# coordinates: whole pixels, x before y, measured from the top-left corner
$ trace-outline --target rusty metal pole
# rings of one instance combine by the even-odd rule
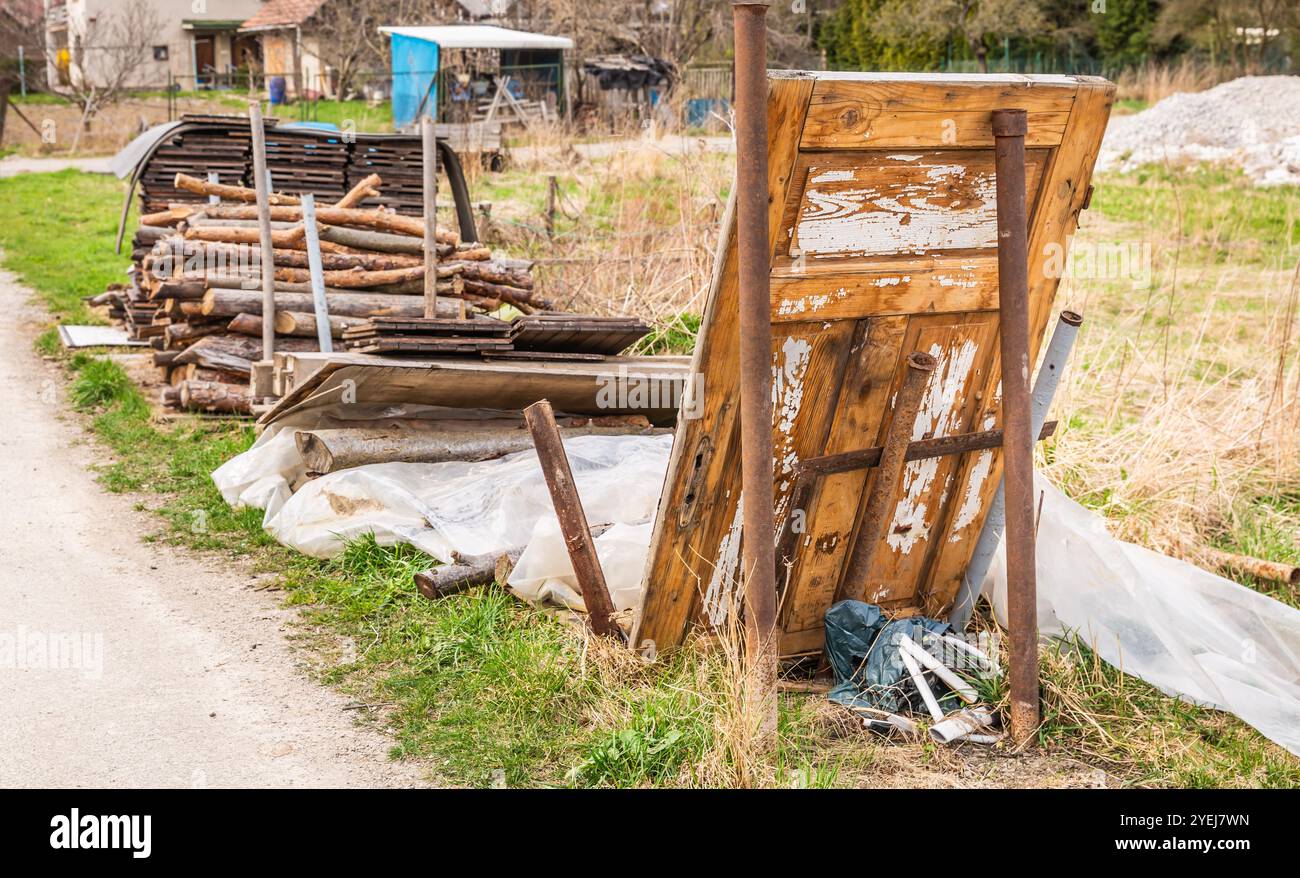
[[[867,599],[868,577],[875,554],[886,537],[886,530],[893,514],[897,486],[906,463],[905,459],[922,398],[937,364],[937,359],[932,355],[918,351],[910,354],[906,361],[907,368],[894,402],[893,416],[883,444],[880,460],[845,573],[841,593],[842,598],[863,601]]]
[[[525,421],[533,439],[547,485],[593,632],[601,636],[622,638],[622,631],[612,617],[615,611],[584,510],[576,486],[551,405],[548,400],[540,400],[524,409]]]
[[[733,4],[735,52],[735,107],[737,219],[736,232],[738,259],[741,456],[742,473],[744,609],[748,706],[759,716],[759,741],[774,746],[776,726],[776,678],[777,674],[774,479],[772,428],[772,342],[770,304],[770,259],[768,171],[767,86],[765,50],[767,3],[739,2]]]
[[[1011,735],[1017,744],[1029,741],[1039,725],[1039,690],[1036,603],[1035,510],[1033,497],[1032,420],[1030,381],[1027,216],[1024,141],[1028,126],[1024,109],[1003,109],[992,112],[995,151],[1003,424],[1004,428],[1004,474],[1010,658]]]

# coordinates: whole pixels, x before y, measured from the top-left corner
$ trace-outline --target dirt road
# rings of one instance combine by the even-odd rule
[[[0,740],[0,786],[406,786],[422,782],[417,767],[387,762],[389,738],[354,724],[343,697],[308,680],[285,636],[292,614],[278,606],[274,592],[256,591],[252,574],[143,544],[135,536],[157,530],[158,522],[134,510],[131,497],[103,493],[87,468],[95,462],[87,432],[65,406],[59,372],[34,354],[31,343],[41,318],[12,274],[0,271],[0,313],[18,318],[0,321]]]

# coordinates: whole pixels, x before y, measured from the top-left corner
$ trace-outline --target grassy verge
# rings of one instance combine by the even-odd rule
[[[952,782],[953,776],[985,776],[983,753],[880,744],[815,697],[787,696],[781,701],[781,747],[772,764],[748,768],[734,759],[738,708],[725,651],[693,647],[652,670],[622,651],[589,640],[561,617],[533,610],[494,586],[433,603],[417,596],[410,576],[432,560],[407,548],[384,548],[360,539],[334,560],[313,560],[276,546],[262,531],[260,512],[228,509],[209,479],[212,469],[253,442],[252,429],[244,422],[189,419],[160,423],[119,365],[90,355],[68,359],[71,401],[90,417],[94,432],[114,453],[99,475],[107,490],[137,494],[160,516],[159,540],[223,553],[275,573],[288,601],[304,611],[304,633],[320,661],[322,677],[369,707],[361,711],[390,728],[396,739],[394,757],[427,760],[439,781],[467,785],[730,785],[759,782],[807,786]],[[1097,661],[1083,648],[1064,645],[1044,659],[1045,713],[1044,742],[1063,764],[1075,759],[1107,769],[1113,783],[1230,786],[1300,786],[1300,764],[1231,716],[1187,706]],[[22,207],[0,232],[7,267],[17,270],[55,314],[75,314],[79,296],[92,292],[122,264],[111,253],[111,234],[84,207],[97,199],[114,217],[120,192],[105,178],[71,173],[0,181],[0,198]],[[686,316],[670,321],[651,345],[657,350],[687,351],[699,322]],[[1228,523],[1223,544],[1240,547],[1259,525],[1239,528]],[[45,271],[70,259],[80,263],[74,272]],[[59,232],[79,221],[82,235]]]

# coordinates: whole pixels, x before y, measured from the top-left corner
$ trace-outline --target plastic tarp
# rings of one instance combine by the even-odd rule
[[[849,707],[862,706],[894,712],[925,710],[923,701],[900,657],[899,639],[906,638],[920,644],[924,633],[940,635],[952,632],[947,623],[921,616],[889,620],[878,606],[854,600],[836,602],[824,615],[826,654],[838,684],[827,694],[830,700]],[[940,687],[936,694],[947,709],[956,709],[961,703]]]
[[[1040,475],[1036,487],[1045,496],[1037,541],[1038,621],[1041,635],[1063,637],[1074,633],[1106,661],[1168,693],[1234,714],[1289,751],[1300,756],[1300,611],[1262,594],[1195,566],[1113,538],[1100,517],[1067,498]],[[1001,550],[983,586],[1000,622],[1006,622],[1005,555]]]
[[[423,103],[427,111],[436,106],[436,88],[434,81],[438,68],[439,45],[434,42],[394,32],[391,37],[392,107],[394,126],[401,129],[414,123]]]
[[[230,460],[212,475],[230,505],[264,508],[263,527],[281,543],[316,558],[338,554],[347,540],[372,532],[380,544],[409,543],[446,563],[465,557],[500,554],[526,546],[508,585],[524,599],[584,609],[536,453],[530,450],[483,462],[393,463],[373,464],[307,479],[293,437],[298,429],[344,425],[375,427],[387,423],[381,410],[371,420],[354,411],[349,421],[314,419],[312,424],[277,424],[266,431],[249,451]],[[635,606],[650,539],[650,528],[671,450],[671,435],[594,436],[575,436],[564,443],[589,523],[610,526],[595,542],[614,602],[621,611]],[[451,419],[447,411],[422,406],[418,413],[404,408],[403,415],[422,414],[425,422],[442,430],[458,423],[472,428],[473,420]]]

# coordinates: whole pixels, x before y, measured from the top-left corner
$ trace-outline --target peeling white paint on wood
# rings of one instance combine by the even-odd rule
[[[794,448],[794,426],[803,402],[805,377],[810,363],[812,346],[808,340],[790,335],[784,340],[779,351],[774,352],[772,391],[774,429],[777,435],[774,442],[774,467],[777,477],[782,479],[779,486],[780,494],[775,512],[779,532],[783,527],[789,499],[790,476],[798,462],[798,455]]]
[[[852,169],[832,169],[819,172],[814,176],[810,176],[809,183],[816,184],[834,182],[847,182],[853,179],[854,173]]]
[[[726,621],[729,610],[733,603],[737,569],[739,565],[743,516],[743,491],[738,495],[732,523],[720,542],[711,577],[703,599],[703,611],[712,626],[716,627]]]
[[[928,352],[939,361],[922,400],[912,432],[912,441],[918,441],[926,437],[940,438],[951,434],[958,429],[962,402],[961,395],[973,368],[978,346],[974,341],[966,340],[946,350],[935,343]],[[925,500],[937,475],[940,459],[936,457],[908,462],[903,473],[903,495],[897,504],[886,539],[891,548],[905,556],[917,543],[928,536],[932,523],[927,520],[929,509]]]
[[[941,160],[942,152],[914,156],[901,154],[887,157],[898,164],[893,168],[886,164],[850,169],[811,169],[794,232],[798,252],[815,256],[862,256],[901,253],[922,253],[958,249],[988,249],[996,246],[996,191],[992,172],[970,171],[966,166]]]
[[[950,544],[960,542],[962,531],[976,520],[981,508],[981,494],[984,484],[991,472],[993,457],[993,451],[989,449],[980,452],[970,471],[962,503],[956,515],[949,539]]]
[[[842,300],[848,296],[848,289],[842,287],[830,293],[810,295],[797,298],[784,299],[778,305],[778,316],[792,316],[802,314],[813,314],[832,302]]]

